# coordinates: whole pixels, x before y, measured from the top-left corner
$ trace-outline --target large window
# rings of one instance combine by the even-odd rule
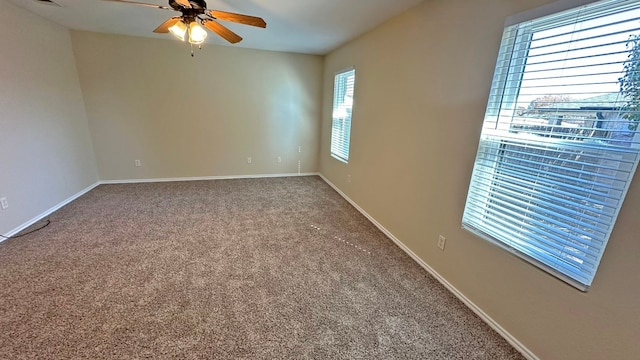
[[[464,228],[498,245],[584,291],[591,285],[625,195],[638,164],[640,141],[638,126],[640,119],[640,1],[609,0],[598,2],[535,19],[509,24],[505,27],[462,222]]]
[[[347,70],[340,72],[335,75],[334,86],[334,94],[332,118],[331,155],[341,161],[347,162],[349,157],[350,135],[352,112],[354,91],[355,79],[355,69],[352,68]]]

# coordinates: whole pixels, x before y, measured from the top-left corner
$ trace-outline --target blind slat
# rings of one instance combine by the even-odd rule
[[[555,251],[559,253],[570,252],[572,257],[574,257],[581,266],[591,266],[596,265],[594,261],[598,254],[598,246],[593,246],[591,241],[587,244],[583,241],[579,241],[579,238],[575,236],[569,241],[563,239],[564,235],[560,232],[549,232],[545,231],[545,223],[531,220],[526,223],[519,222],[517,212],[507,213],[513,216],[505,215],[504,211],[490,210],[493,215],[492,219],[497,219],[495,221],[509,228],[520,235],[527,234],[531,237],[528,246],[530,249],[541,248],[548,252]],[[471,207],[476,211],[480,209],[479,205],[471,203]]]
[[[608,227],[611,220],[607,213],[613,214],[615,208],[607,206],[597,205],[596,201],[591,199],[583,200],[578,200],[574,194],[570,194],[553,198],[554,189],[550,188],[536,191],[535,195],[523,196],[521,194],[528,194],[527,183],[522,186],[522,183],[507,183],[499,179],[491,179],[498,186],[505,188],[511,188],[513,196],[521,195],[520,198],[529,199],[533,198],[539,206],[547,207],[554,209],[558,217],[568,220],[570,220],[570,215],[574,215],[580,213],[583,221],[585,222],[584,226],[588,228],[601,229],[604,227]],[[476,191],[479,196],[485,196],[481,188],[471,187],[470,192]],[[593,213],[593,206],[602,206],[602,213]],[[490,178],[486,177],[481,180],[489,180]]]
[[[561,216],[552,209],[547,209],[535,203],[528,203],[525,201],[515,201],[506,193],[502,196],[494,196],[491,200],[490,212],[504,215],[508,214],[512,215],[514,219],[525,220],[520,224],[532,223],[540,226],[543,234],[566,235],[570,240],[581,243],[586,246],[590,246],[593,241],[598,241],[606,235],[606,227],[604,232],[588,223],[585,222],[577,216],[573,218],[565,215]],[[483,198],[483,194],[476,191],[471,191],[470,196],[475,202],[476,205],[480,203]],[[513,211],[518,208],[520,212]],[[585,229],[592,229],[593,231],[588,231]]]
[[[600,205],[597,200],[589,198],[581,199],[576,194],[568,193],[562,194],[552,188],[545,188],[543,189],[536,189],[536,201],[545,206],[555,208],[558,214],[573,214],[580,211],[585,222],[589,222],[595,228],[601,228],[610,224],[611,219],[609,214],[615,213],[615,207]],[[502,178],[490,178],[488,173],[484,173],[488,176],[483,177],[482,174],[478,174],[478,180],[485,181],[492,181],[497,185],[513,188],[516,193],[525,194],[530,193],[530,189],[529,183],[506,183]],[[471,187],[469,192],[476,191],[482,195],[483,187]],[[602,209],[602,213],[592,213],[593,206],[600,206]]]

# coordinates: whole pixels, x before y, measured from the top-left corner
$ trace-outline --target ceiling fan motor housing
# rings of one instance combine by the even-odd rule
[[[182,12],[182,18],[185,23],[189,24],[195,21],[199,15],[204,15],[205,10],[207,10],[207,3],[204,2],[204,0],[189,0],[190,8],[182,6],[174,0],[169,0],[169,5],[178,11]]]
[[[199,13],[204,13],[205,10],[207,6],[205,1],[203,0],[188,0],[190,5],[191,5],[191,9],[187,8],[187,7],[182,5],[178,2],[175,0],[169,0],[168,2],[170,6],[174,9],[178,11],[191,10],[195,10]]]
[[[183,20],[188,24],[195,21],[199,15],[204,15],[207,6],[204,0],[189,0],[190,8],[184,6],[180,4],[175,0],[169,0],[169,5],[177,11],[181,11]]]

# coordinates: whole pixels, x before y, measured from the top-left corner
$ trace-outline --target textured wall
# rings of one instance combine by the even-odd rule
[[[4,0],[0,0],[0,21],[3,25],[3,34],[0,39],[0,197],[7,197],[10,208],[0,211],[0,234],[6,234],[96,182],[97,174],[84,105],[68,30],[34,15]]]
[[[430,0],[329,54],[325,60],[322,144],[320,158],[321,172],[426,262],[541,359],[640,359],[640,306],[640,263],[637,259],[640,249],[637,239],[640,227],[635,210],[640,210],[640,177],[632,185],[592,287],[587,293],[583,293],[461,229],[462,214],[505,18],[510,15],[550,2],[543,0],[530,1],[518,0]],[[356,67],[356,84],[349,165],[330,157],[330,132],[333,75],[337,71],[352,65]],[[442,252],[436,246],[438,234],[447,236],[447,250]]]
[[[302,173],[318,171],[318,154],[321,111],[322,57],[316,56],[252,50],[231,47],[206,45],[191,58],[189,45],[172,39],[162,40],[72,31],[73,43],[101,180],[297,173],[300,160]],[[141,167],[133,167],[136,159],[141,160]],[[252,164],[247,164],[247,157],[252,157]],[[279,155],[283,162],[276,162]]]

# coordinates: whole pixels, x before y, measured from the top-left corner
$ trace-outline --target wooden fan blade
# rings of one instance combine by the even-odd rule
[[[169,28],[174,25],[181,20],[181,17],[174,17],[169,19],[163,23],[154,30],[152,31],[155,33],[167,33],[169,32]]]
[[[253,16],[238,14],[229,12],[212,10],[207,12],[208,15],[216,19],[248,25],[257,27],[266,28],[266,22],[262,18]]]
[[[190,8],[192,7],[189,1],[190,0],[175,0],[176,2],[186,8]]]
[[[171,8],[170,7],[152,4],[138,2],[125,0],[101,0],[104,1],[111,2],[124,3],[137,5],[142,6],[155,8],[167,10],[175,10]]]
[[[241,41],[243,37],[241,37],[226,27],[212,20],[203,21],[203,25],[212,31],[216,33],[226,40],[231,43],[236,43]]]

